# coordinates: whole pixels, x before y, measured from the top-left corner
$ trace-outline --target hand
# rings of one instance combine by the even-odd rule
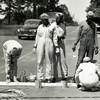
[[[99,53],[99,52],[98,48],[95,48],[95,55]]]
[[[33,53],[36,54],[36,48],[33,48]]]
[[[58,47],[56,47],[56,53],[58,54],[60,51]]]
[[[76,49],[76,45],[75,44],[72,48],[72,49],[74,53]]]

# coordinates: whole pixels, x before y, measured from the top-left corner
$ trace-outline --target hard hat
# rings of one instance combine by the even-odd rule
[[[88,11],[87,14],[86,18],[87,17],[94,17],[94,13],[92,11]]]
[[[45,13],[44,13],[40,15],[40,18],[43,19],[49,19],[49,15]]]
[[[83,62],[87,62],[91,60],[90,59],[89,57],[85,57],[83,60]]]

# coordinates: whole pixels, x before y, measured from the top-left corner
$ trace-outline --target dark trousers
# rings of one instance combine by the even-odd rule
[[[93,61],[94,51],[94,46],[92,45],[80,45],[80,47],[78,53],[78,59],[76,67],[76,71],[80,63],[82,63],[85,56],[89,57],[91,61],[92,59]]]

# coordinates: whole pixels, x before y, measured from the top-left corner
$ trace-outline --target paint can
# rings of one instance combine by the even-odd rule
[[[42,85],[41,80],[35,80],[35,87],[38,88],[42,88]]]
[[[61,82],[62,84],[63,89],[64,88],[68,88],[68,82],[66,80],[62,80]]]

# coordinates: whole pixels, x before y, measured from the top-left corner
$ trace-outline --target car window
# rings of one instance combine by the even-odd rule
[[[25,21],[24,27],[29,27],[27,26],[31,27],[30,26],[34,27],[38,27],[40,21],[36,21],[38,20],[34,21],[30,20],[32,21]]]
[[[25,24],[31,24],[29,25],[34,24],[39,24],[39,22],[37,21],[26,21]]]

